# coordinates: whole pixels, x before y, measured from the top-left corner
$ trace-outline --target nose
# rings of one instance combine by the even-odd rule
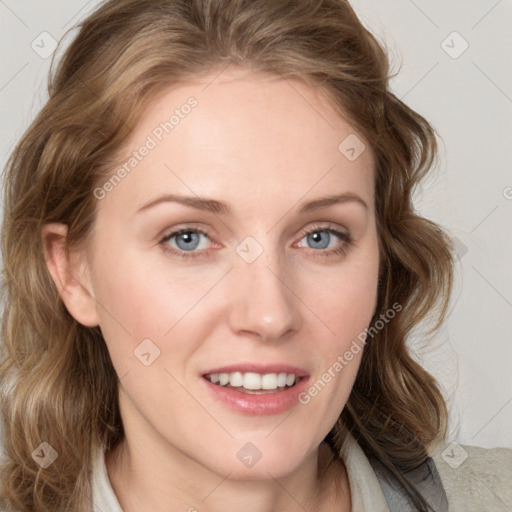
[[[290,272],[285,269],[276,254],[272,255],[269,251],[265,251],[259,258],[251,263],[241,260],[237,262],[231,276],[233,289],[231,308],[229,319],[231,329],[237,334],[248,335],[266,341],[277,341],[290,334],[299,331],[302,325],[302,318],[300,310],[300,301],[294,292],[293,279]]]

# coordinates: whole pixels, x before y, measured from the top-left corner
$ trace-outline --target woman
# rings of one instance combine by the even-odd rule
[[[232,510],[241,506],[248,511],[449,510],[505,510],[510,504],[511,450],[486,450],[445,444],[447,409],[435,380],[411,357],[404,342],[416,324],[435,312],[441,324],[451,289],[451,254],[448,238],[438,226],[414,213],[410,195],[432,163],[437,145],[431,125],[388,92],[388,60],[375,39],[364,29],[347,3],[338,0],[308,1],[118,0],[107,2],[85,20],[50,81],[50,99],[18,145],[7,165],[3,246],[5,301],[0,377],[6,388],[2,398],[5,461],[1,471],[0,502],[6,511]]]

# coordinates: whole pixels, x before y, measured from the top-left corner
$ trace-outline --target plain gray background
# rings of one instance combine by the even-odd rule
[[[352,4],[361,19],[388,47],[398,76],[392,81],[393,92],[434,124],[444,143],[441,147],[440,163],[416,195],[418,212],[442,225],[454,239],[460,258],[456,266],[456,282],[450,315],[445,325],[428,345],[420,329],[410,344],[417,356],[441,383],[450,409],[449,438],[461,443],[485,446],[512,446],[512,244],[511,239],[512,189],[512,72],[510,53],[512,46],[512,0],[465,1],[461,0],[353,0]],[[58,41],[67,29],[91,12],[99,2],[95,0],[24,1],[0,0],[1,67],[0,72],[0,164],[3,168],[8,155],[46,99],[46,80],[52,38]]]

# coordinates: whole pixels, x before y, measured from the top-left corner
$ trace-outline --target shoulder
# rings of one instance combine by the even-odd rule
[[[493,448],[489,449],[475,446],[463,445],[453,442],[443,441],[429,451],[434,461],[446,493],[450,507],[450,512],[487,510],[499,512],[500,511],[512,511],[512,449],[506,448]]]

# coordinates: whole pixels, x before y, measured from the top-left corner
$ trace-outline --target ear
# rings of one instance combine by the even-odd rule
[[[79,251],[69,254],[66,246],[67,226],[59,223],[51,223],[44,226],[42,230],[42,236],[46,265],[56,286],[60,296],[70,314],[80,323],[89,327],[93,327],[99,325],[99,320],[85,256],[83,252]]]

